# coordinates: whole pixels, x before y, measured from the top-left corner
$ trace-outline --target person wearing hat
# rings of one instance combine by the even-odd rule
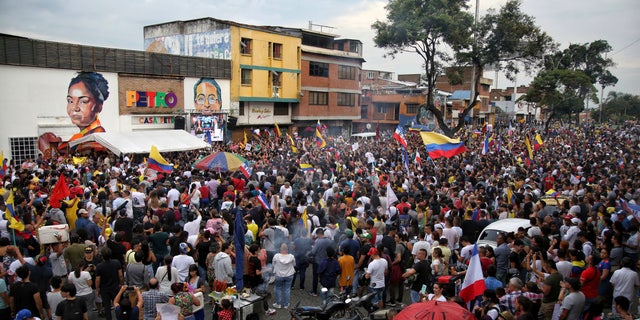
[[[375,294],[372,300],[373,304],[380,308],[384,306],[383,294],[385,290],[385,274],[388,264],[385,259],[381,259],[380,254],[377,248],[371,248],[367,254],[371,260],[368,266],[365,270],[365,277],[370,280],[369,290]]]
[[[40,320],[40,318],[33,316],[31,311],[28,309],[23,309],[16,313],[15,320]]]
[[[354,239],[354,232],[350,229],[346,229],[344,232],[346,239],[343,240],[339,245],[340,252],[344,252],[344,247],[349,247],[349,254],[353,257],[354,261],[358,261],[359,259],[360,244],[358,240]]]
[[[174,257],[171,266],[176,268],[178,271],[180,281],[184,282],[188,275],[189,265],[195,264],[195,260],[189,254],[191,250],[190,245],[184,242],[179,243],[179,248],[180,254]]]

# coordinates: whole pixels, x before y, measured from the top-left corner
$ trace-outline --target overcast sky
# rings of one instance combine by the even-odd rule
[[[0,32],[38,39],[126,49],[143,50],[143,26],[178,20],[187,20],[209,17],[257,25],[277,25],[300,28],[308,27],[309,22],[335,27],[334,33],[346,38],[358,39],[363,42],[365,63],[362,68],[395,72],[397,74],[422,73],[422,63],[415,54],[404,54],[393,59],[383,57],[385,51],[374,46],[371,25],[375,20],[385,20],[385,0],[209,0],[120,0],[98,1],[64,0],[0,0]],[[537,24],[565,49],[569,43],[584,43],[602,39],[607,40],[613,49],[611,56],[617,66],[611,70],[620,80],[614,88],[605,88],[605,94],[611,90],[640,95],[640,0],[523,0],[522,10],[536,19]],[[497,8],[507,0],[480,0],[481,15],[489,8]],[[498,89],[515,85],[499,75],[497,83]],[[527,84],[532,79],[523,77],[517,81],[518,85]],[[494,72],[484,74],[490,78],[495,78]],[[476,2],[471,0],[472,10]]]

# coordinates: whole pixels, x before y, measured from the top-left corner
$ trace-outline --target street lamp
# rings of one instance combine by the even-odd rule
[[[600,101],[600,107],[599,118],[599,122],[602,123],[603,117],[603,99],[604,87],[605,89],[604,83],[601,88],[602,88],[601,92]]]

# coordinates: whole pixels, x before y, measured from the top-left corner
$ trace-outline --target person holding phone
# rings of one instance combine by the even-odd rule
[[[413,267],[409,269],[402,275],[403,279],[409,279],[414,278],[414,280],[411,284],[411,289],[410,294],[412,303],[419,302],[421,293],[422,295],[426,294],[426,288],[429,284],[430,266],[426,259],[428,253],[426,249],[423,248],[418,250],[416,257],[418,261],[414,263]]]

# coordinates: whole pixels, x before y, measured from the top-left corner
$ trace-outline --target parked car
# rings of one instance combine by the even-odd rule
[[[503,219],[493,222],[483,229],[478,238],[477,242],[476,242],[478,246],[484,246],[488,245],[495,249],[497,246],[497,237],[499,233],[504,233],[517,232],[520,227],[523,227],[527,231],[531,226],[531,225],[528,219],[512,218]]]

